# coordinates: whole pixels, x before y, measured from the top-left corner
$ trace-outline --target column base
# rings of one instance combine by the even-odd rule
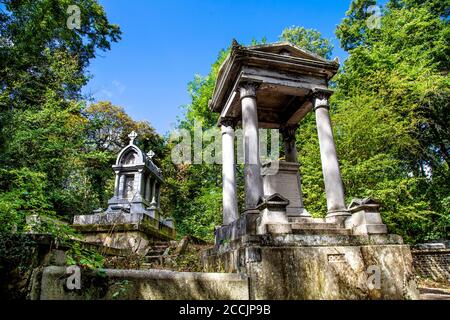
[[[308,218],[313,216],[304,208],[297,208],[294,210],[288,210],[292,208],[288,208],[287,212],[287,216],[292,217],[304,217]]]
[[[341,225],[344,226],[345,222],[345,220],[351,216],[351,213],[346,210],[347,209],[343,209],[341,210],[329,211],[326,216],[325,218],[327,223],[336,223]]]

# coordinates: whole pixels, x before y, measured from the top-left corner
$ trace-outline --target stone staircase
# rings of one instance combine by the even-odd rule
[[[292,230],[294,234],[310,235],[321,234],[344,235],[351,235],[351,230],[347,229],[341,227],[336,224],[330,223],[307,223],[303,224],[299,223],[291,223]]]
[[[289,222],[292,228],[292,232],[295,234],[306,235],[318,235],[322,234],[333,235],[351,235],[352,233],[351,229],[346,229],[335,223],[326,222],[326,220],[322,218],[293,217],[289,217]]]
[[[149,269],[156,265],[161,265],[161,267],[164,263],[164,259],[165,259],[170,257],[169,252],[171,248],[173,249],[172,243],[168,242],[158,241],[160,242],[155,242],[151,244],[149,249],[145,257],[144,258],[144,262],[142,265],[142,269]]]

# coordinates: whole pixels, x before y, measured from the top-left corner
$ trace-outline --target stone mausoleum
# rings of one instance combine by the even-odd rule
[[[219,122],[222,132],[223,196],[223,225],[215,229],[215,247],[204,252],[203,259],[206,270],[222,270],[241,273],[250,279],[250,299],[415,299],[418,294],[413,276],[412,259],[409,247],[403,244],[401,236],[389,234],[379,214],[380,204],[371,199],[355,199],[347,207],[329,113],[329,99],[333,92],[328,88],[329,82],[338,70],[339,62],[326,60],[312,53],[287,43],[281,43],[244,47],[233,41],[231,52],[220,68],[210,107],[212,111],[220,114]],[[313,218],[303,204],[300,173],[295,138],[299,123],[310,111],[315,113],[327,205],[325,218]],[[284,160],[260,164],[259,149],[259,128],[279,129],[284,142]],[[245,210],[238,213],[234,131],[237,125],[243,129],[245,198]]]
[[[154,152],[145,153],[134,143],[137,135],[134,131],[129,136],[130,140],[129,144],[121,150],[113,167],[115,174],[114,196],[108,202],[108,208],[104,210],[100,209],[89,215],[75,215],[73,226],[84,235],[86,241],[101,244],[105,246],[120,249],[130,249],[134,252],[145,254],[148,244],[156,240],[169,240],[174,239],[176,235],[173,220],[162,215],[160,208],[160,194],[161,186],[164,182],[161,171],[153,162]]]

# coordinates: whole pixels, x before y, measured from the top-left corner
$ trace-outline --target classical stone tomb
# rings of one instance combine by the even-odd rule
[[[219,121],[222,133],[223,197],[223,225],[215,230],[215,247],[203,253],[203,260],[206,270],[218,269],[245,274],[250,278],[250,298],[258,299],[401,299],[418,297],[413,276],[410,251],[399,236],[388,234],[379,212],[380,204],[370,199],[356,199],[347,207],[331,125],[328,101],[332,93],[328,86],[329,81],[337,72],[339,65],[337,61],[329,61],[288,43],[282,43],[244,47],[233,41],[231,52],[220,68],[210,107],[212,111],[220,114]],[[295,132],[300,122],[310,111],[315,113],[327,204],[326,218],[313,218],[303,205],[300,173],[295,140]],[[261,164],[259,154],[259,128],[279,129],[284,142],[284,160]],[[239,125],[243,128],[245,207],[244,212],[238,212],[235,166],[234,128]],[[373,283],[371,275],[381,281]]]
[[[174,239],[176,235],[173,220],[161,215],[160,206],[160,191],[162,183],[164,182],[161,171],[153,162],[154,153],[151,151],[146,154],[137,147],[134,142],[137,134],[133,131],[129,136],[130,140],[129,144],[121,150],[113,167],[115,174],[115,182],[114,195],[108,202],[108,207],[105,211],[101,209],[97,210],[92,215],[75,215],[73,224],[74,228],[83,233],[85,239],[89,242],[101,243],[106,246],[121,249],[130,249],[134,252],[145,253],[149,241]]]

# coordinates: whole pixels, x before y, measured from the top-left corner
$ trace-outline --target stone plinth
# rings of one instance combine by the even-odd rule
[[[257,208],[261,213],[256,222],[257,224],[257,234],[267,234],[268,232],[275,233],[291,233],[292,231],[291,225],[289,223],[286,213],[286,208],[289,203],[287,199],[278,194],[274,194],[268,197],[264,197],[260,203]]]
[[[154,240],[168,240],[175,239],[176,233],[171,219],[161,220],[142,213],[131,213],[123,212],[122,213],[83,215],[78,215],[74,217],[73,227],[78,231],[82,233],[87,242],[97,243],[109,247],[119,249],[128,249],[140,254],[145,254],[149,243]]]
[[[215,233],[215,241],[216,245],[224,245],[232,241],[235,241],[247,235],[256,235],[256,221],[259,216],[259,210],[254,210],[252,211],[247,211],[239,217],[239,218],[228,225],[226,225],[216,228]]]
[[[271,162],[263,165],[262,173],[263,179],[264,195],[269,196],[277,193],[283,196],[289,200],[289,204],[286,210],[288,216],[310,216],[303,206],[303,203],[301,197],[301,180],[299,170],[299,164],[294,162],[277,161],[275,164]],[[275,173],[276,168],[278,168],[277,172]]]
[[[385,224],[383,224],[381,216],[379,210],[380,204],[373,200],[368,198],[366,199],[354,199],[349,206],[348,211],[353,215],[345,220],[345,224],[346,228],[352,229],[353,234],[357,235],[376,234],[387,234],[387,228]]]

